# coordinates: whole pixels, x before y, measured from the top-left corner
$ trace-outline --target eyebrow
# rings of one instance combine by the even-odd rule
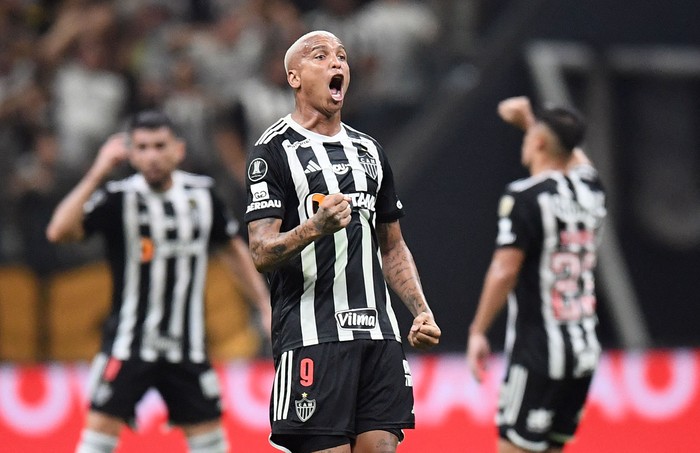
[[[327,44],[318,44],[316,45],[315,45],[310,48],[308,53],[311,53],[317,50],[328,50],[332,47]],[[341,43],[337,48],[342,51],[346,52],[345,48]]]

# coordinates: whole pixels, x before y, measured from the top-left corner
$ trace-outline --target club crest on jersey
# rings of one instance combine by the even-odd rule
[[[260,158],[255,158],[250,162],[247,173],[248,177],[251,182],[256,182],[262,179],[266,176],[268,169],[267,163],[264,159]]]
[[[335,313],[335,317],[339,327],[346,330],[371,330],[377,326],[377,311],[373,308],[363,308],[361,309],[355,309],[340,311]]]
[[[308,400],[308,393],[304,392],[301,400],[295,400],[295,405],[296,413],[298,417],[301,422],[305,422],[311,418],[314,413],[316,409],[316,400]]]
[[[372,179],[377,180],[378,176],[378,166],[376,160],[367,152],[366,151],[358,153],[358,158],[366,174]]]

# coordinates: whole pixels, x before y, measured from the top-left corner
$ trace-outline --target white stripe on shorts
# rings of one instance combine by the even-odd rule
[[[94,358],[91,365],[88,377],[87,384],[87,393],[89,396],[90,401],[92,401],[104,371],[109,359],[108,355],[100,351]]]
[[[293,362],[293,351],[287,351],[282,354],[278,368],[275,374],[275,378],[273,388],[273,421],[275,421],[287,419],[288,415],[291,389]]]
[[[503,403],[503,423],[509,425],[513,425],[517,420],[521,407],[527,381],[528,373],[527,369],[519,365],[512,365],[510,369],[505,397]]]

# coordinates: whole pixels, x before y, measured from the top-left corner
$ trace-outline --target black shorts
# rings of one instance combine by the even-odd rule
[[[550,447],[561,447],[572,438],[577,428],[590,386],[592,376],[555,380],[544,375],[533,372],[521,365],[513,364],[509,368],[500,391],[497,420],[500,437],[523,449],[534,451],[543,451]]]
[[[170,423],[177,425],[189,425],[218,419],[221,415],[221,395],[218,377],[209,362],[199,363],[184,362],[180,363],[172,363],[164,361],[146,362],[139,359],[132,359],[121,361],[100,352],[94,359],[90,374],[89,385],[90,409],[123,419],[127,423],[133,426],[135,419],[135,406],[149,388],[154,388],[159,392],[167,407]]]
[[[285,352],[275,360],[276,372],[270,404],[270,417],[272,429],[271,443],[297,451],[294,445],[301,438],[318,437],[326,439],[341,439],[333,445],[325,445],[326,448],[352,442],[358,434],[373,430],[383,430],[391,432],[403,439],[402,429],[414,427],[412,379],[401,343],[395,341],[356,340],[344,342],[326,343],[300,348]]]

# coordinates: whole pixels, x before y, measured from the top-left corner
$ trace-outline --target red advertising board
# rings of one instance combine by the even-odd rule
[[[641,352],[607,352],[595,377],[579,434],[566,453],[615,453],[634,452],[655,453],[700,451],[697,431],[700,426],[700,350],[670,350]],[[406,431],[406,439],[399,449],[401,453],[459,452],[495,453],[495,430],[493,423],[497,392],[504,365],[501,357],[493,358],[487,380],[479,386],[469,375],[463,355],[410,355],[416,401],[417,430]],[[39,366],[19,366],[6,364],[0,367],[0,451],[7,453],[51,452],[56,453],[72,452],[83,422],[86,404],[85,389],[88,365],[51,364]],[[274,452],[267,442],[268,428],[268,397],[273,376],[272,363],[266,360],[227,363],[218,367],[224,390],[226,410],[226,426],[233,452]],[[137,411],[138,431],[123,434],[117,452],[186,452],[185,441],[180,432],[167,427],[165,409],[158,395],[152,391],[143,400]]]

